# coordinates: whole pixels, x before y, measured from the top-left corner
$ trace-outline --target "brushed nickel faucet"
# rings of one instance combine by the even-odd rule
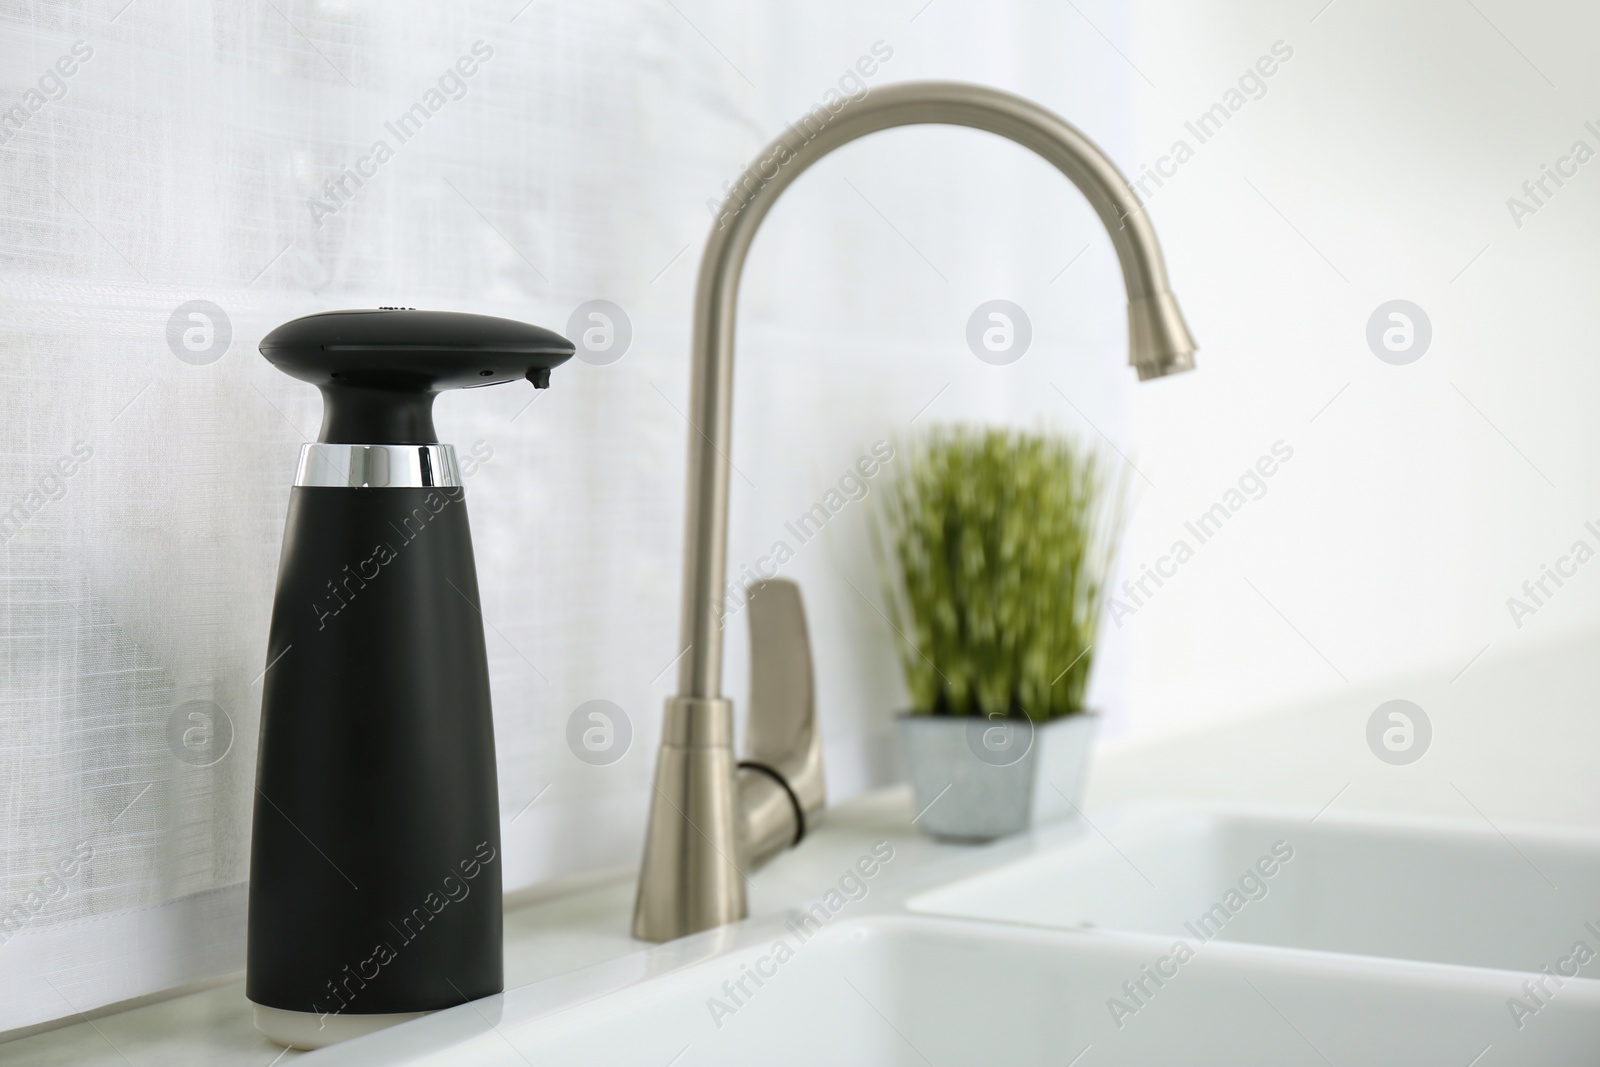
[[[889,84],[830,111],[820,104],[769,144],[734,185],[703,251],[695,299],[686,529],[678,695],[667,700],[634,918],[634,937],[658,943],[745,918],[747,872],[801,839],[821,816],[825,798],[808,637],[798,587],[785,580],[753,584],[746,607],[751,633],[751,700],[745,761],[734,757],[732,702],[721,694],[723,600],[726,566],[733,359],[738,289],[746,256],[761,222],[780,195],[808,167],[842,145],[882,129],[915,124],[948,124],[987,130],[1031,149],[1062,172],[1087,197],[1108,232],[1120,262],[1128,299],[1130,361],[1141,381],[1192,369],[1195,346],[1170,290],[1159,245],[1141,203],[1115,165],[1080,131],[1047,109],[1015,95],[979,85],[932,81]]]

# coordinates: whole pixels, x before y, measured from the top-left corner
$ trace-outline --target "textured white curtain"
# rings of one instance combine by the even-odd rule
[[[508,887],[636,862],[662,701],[675,684],[690,292],[713,201],[773,132],[832,94],[915,77],[960,77],[1019,90],[1066,114],[1119,154],[1129,71],[1081,15],[1018,3],[737,4],[695,0],[358,4],[347,0],[99,0],[4,5],[0,19],[0,165],[0,695],[0,1032],[240,967],[260,681],[285,505],[298,449],[320,423],[318,394],[274,371],[254,349],[262,333],[289,318],[321,309],[392,304],[500,313],[565,331],[581,303],[604,298],[624,308],[633,336],[620,360],[560,368],[547,395],[511,386],[441,398],[437,425],[470,462],[469,489],[493,680]],[[1122,299],[1108,240],[1066,182],[1018,149],[972,131],[926,130],[874,138],[817,167],[772,216],[753,256],[743,300],[732,559],[752,563],[878,441],[906,433],[913,418],[1006,417],[1123,434]],[[833,796],[844,797],[894,776],[891,716],[902,700],[864,536],[869,491],[784,567],[809,598]],[[963,341],[969,312],[994,297],[1015,300],[1032,313],[1035,353],[1007,369],[980,363]],[[630,717],[631,748],[610,766],[581,761],[567,747],[568,716],[592,699],[612,700]],[[743,703],[743,633],[730,636],[728,690]],[[1114,6],[1094,8],[1097,30],[1124,37]]]

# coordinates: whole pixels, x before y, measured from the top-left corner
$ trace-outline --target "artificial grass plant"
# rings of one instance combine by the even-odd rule
[[[905,458],[876,515],[876,548],[913,713],[1020,717],[1042,722],[1082,711],[1104,588],[1121,524],[1125,484],[1098,457],[1069,438],[1049,433],[950,425],[934,428],[900,448]]]

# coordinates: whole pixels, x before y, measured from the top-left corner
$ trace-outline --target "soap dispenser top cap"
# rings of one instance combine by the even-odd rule
[[[268,333],[259,345],[262,356],[286,374],[318,386],[324,396],[324,419],[319,440],[328,443],[437,444],[431,413],[434,396],[447,389],[471,388],[527,379],[538,388],[548,387],[551,370],[573,356],[574,344],[554,332],[515,320],[476,314],[395,308],[326,311],[291,320]]]

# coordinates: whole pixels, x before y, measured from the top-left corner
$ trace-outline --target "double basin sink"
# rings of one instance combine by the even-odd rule
[[[690,938],[470,1004],[315,1054],[310,1063],[466,1065],[629,1064],[689,1067],[699,1064],[1050,1065],[1448,1065],[1458,1067],[1600,1064],[1600,834],[1266,808],[1136,808],[939,861],[881,891],[866,892],[876,860],[864,853],[860,872],[809,907]]]

